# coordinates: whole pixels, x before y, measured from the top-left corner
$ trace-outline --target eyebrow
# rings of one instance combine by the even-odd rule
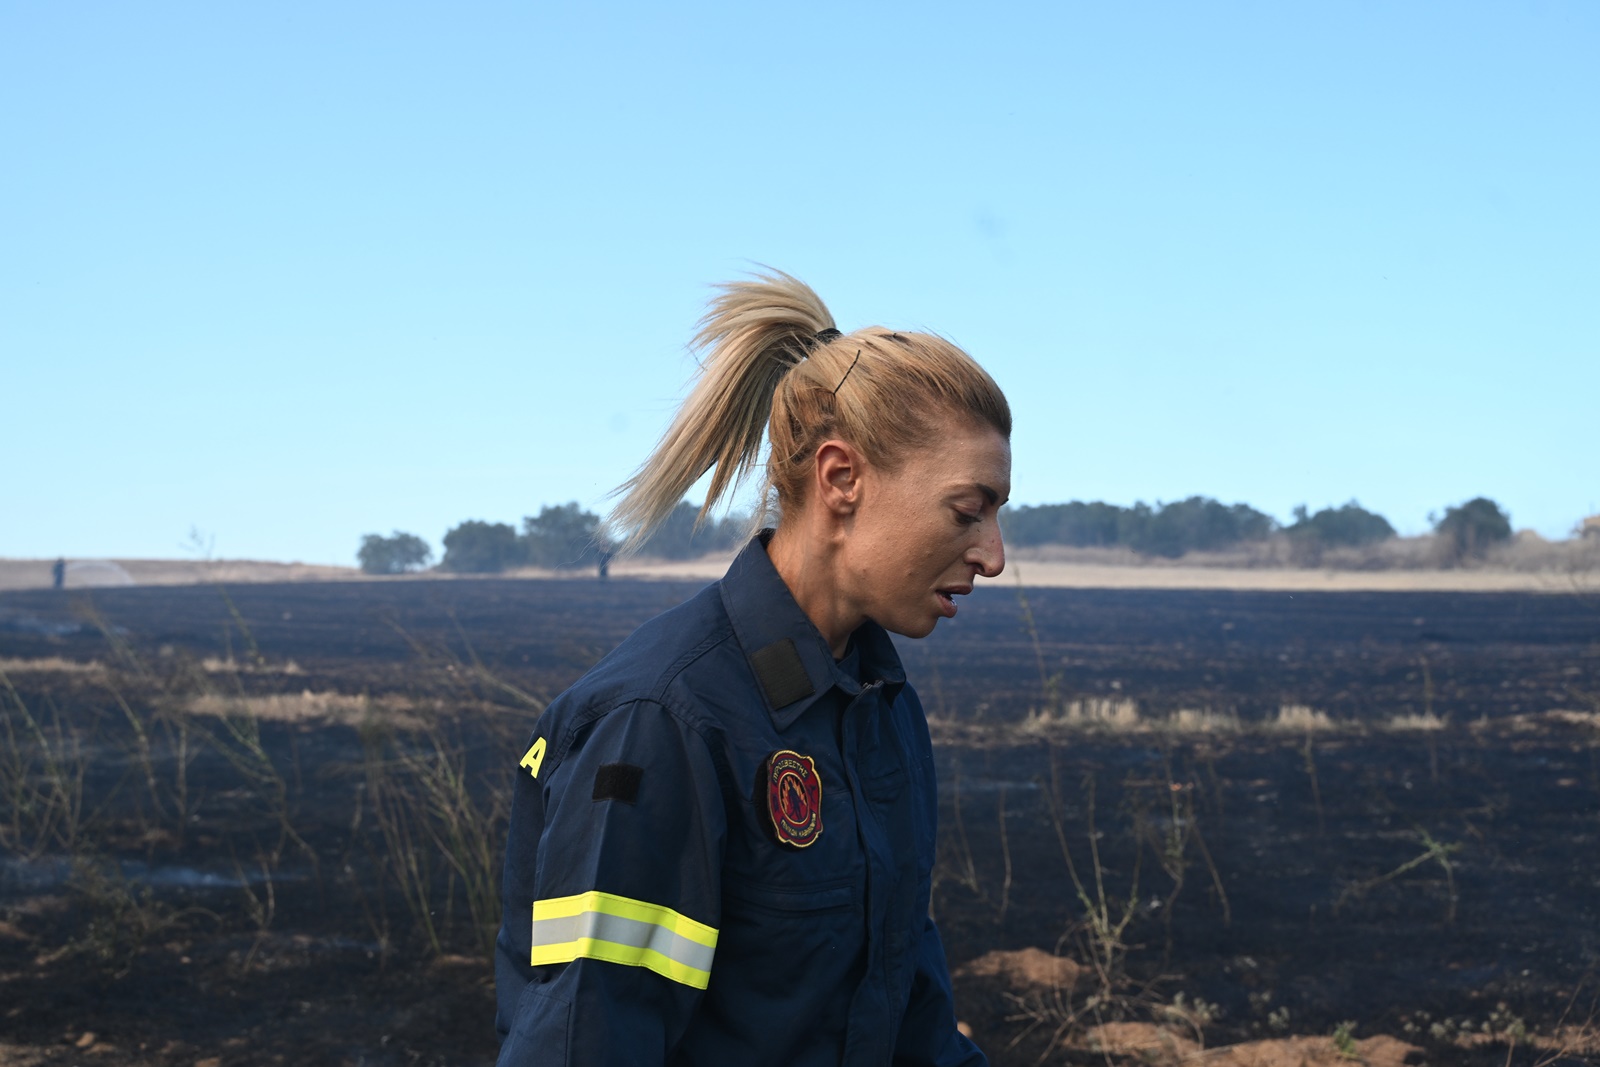
[[[1000,504],[1000,497],[996,490],[982,483],[975,483],[975,487],[980,491],[991,505],[996,505]]]

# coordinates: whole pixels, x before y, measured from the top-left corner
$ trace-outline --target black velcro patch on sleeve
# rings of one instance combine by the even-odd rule
[[[764,647],[749,655],[749,659],[773,709],[778,709],[812,695],[815,691],[792,638],[785,638]]]
[[[616,800],[630,804],[636,803],[642,778],[643,770],[640,766],[624,763],[601,765],[596,774],[592,795],[593,801]]]

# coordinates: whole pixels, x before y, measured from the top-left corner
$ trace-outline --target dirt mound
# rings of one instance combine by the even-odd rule
[[[1083,972],[1082,966],[1070,959],[1048,953],[1036,947],[1013,951],[991,951],[968,962],[955,970],[952,976],[962,978],[999,978],[1017,992],[1036,990],[1070,990],[1075,988]]]
[[[1136,1057],[1138,1062],[1156,1065],[1174,1065],[1203,1062],[1209,1067],[1349,1067],[1354,1063],[1368,1067],[1400,1067],[1421,1062],[1422,1050],[1384,1034],[1353,1042],[1343,1051],[1327,1036],[1304,1036],[1259,1040],[1202,1051],[1195,1041],[1150,1023],[1116,1022],[1093,1028],[1087,1035],[1090,1048],[1112,1055]]]
[[[1114,1022],[1096,1026],[1087,1032],[1086,1041],[1090,1049],[1111,1055],[1136,1057],[1138,1062],[1154,1064],[1180,1064],[1196,1056],[1200,1051],[1199,1043],[1154,1024],[1137,1022]],[[1213,1062],[1214,1053],[1207,1057],[1208,1062]]]

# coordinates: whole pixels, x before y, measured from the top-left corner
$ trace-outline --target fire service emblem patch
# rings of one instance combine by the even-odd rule
[[[768,821],[779,843],[794,848],[805,848],[814,843],[822,832],[821,805],[821,782],[813,759],[790,750],[780,750],[770,755],[766,763],[766,788]]]

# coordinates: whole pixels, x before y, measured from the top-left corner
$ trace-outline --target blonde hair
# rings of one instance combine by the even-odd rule
[[[811,455],[825,439],[840,438],[859,448],[871,463],[892,470],[906,452],[934,442],[944,414],[990,426],[1009,440],[1012,416],[1002,391],[972,357],[944,338],[922,333],[899,333],[875,326],[842,335],[816,292],[792,276],[776,271],[719,286],[693,344],[707,350],[691,391],[648,460],[616,492],[622,497],[609,518],[608,530],[624,552],[639,546],[708,470],[714,471],[700,521],[758,465],[764,433],[770,443],[761,500],[775,493],[780,509],[796,510],[803,505]]]

